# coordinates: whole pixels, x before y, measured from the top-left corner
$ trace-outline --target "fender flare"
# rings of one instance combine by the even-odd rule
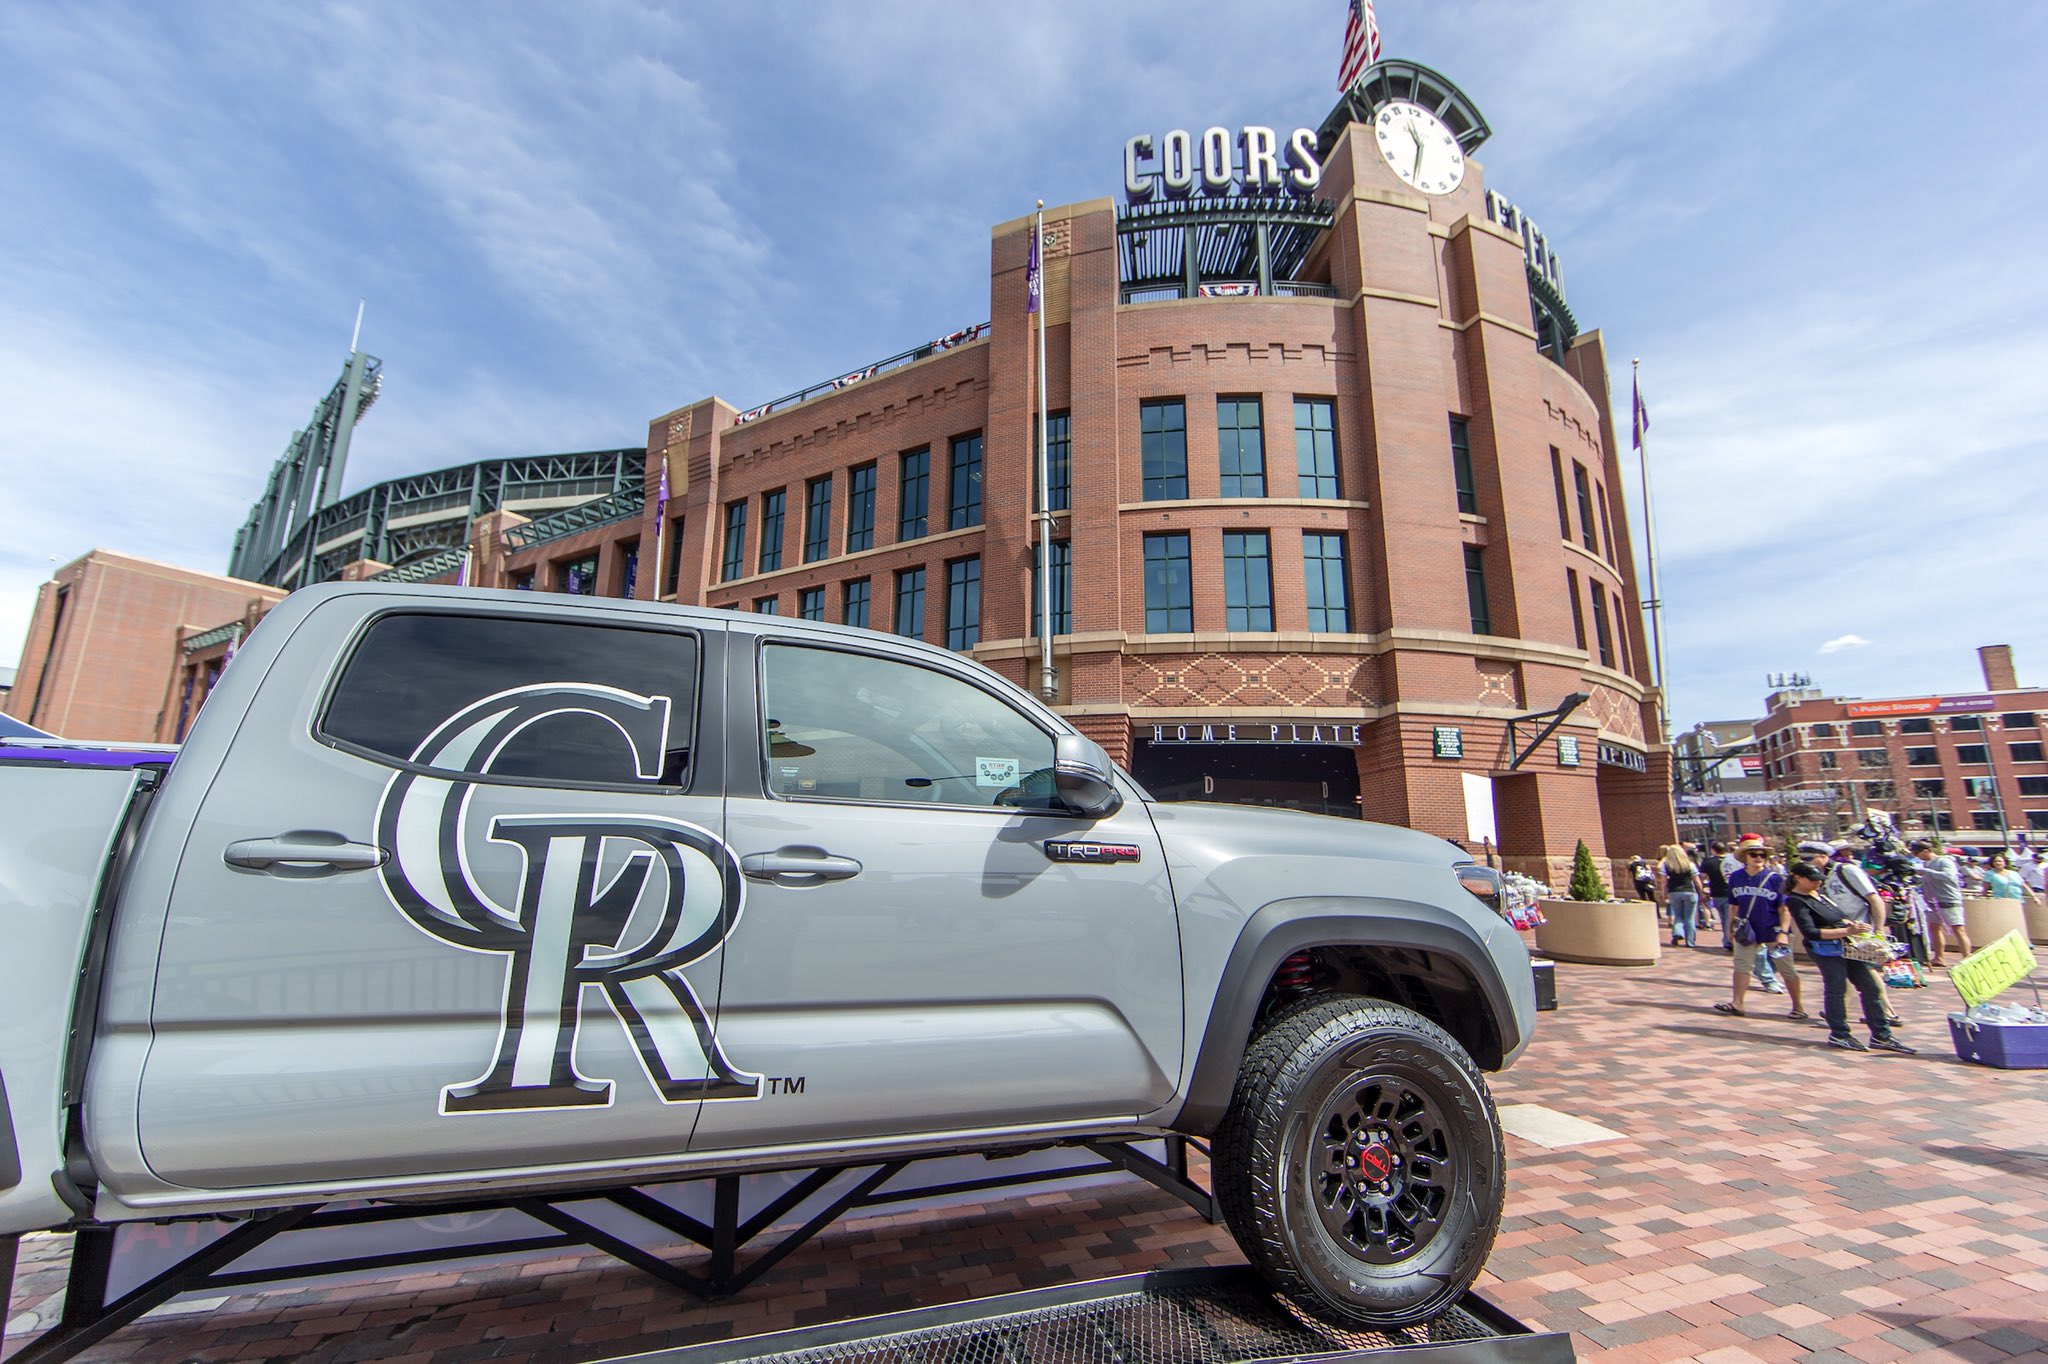
[[[1309,897],[1270,903],[1246,921],[1224,965],[1180,1111],[1169,1125],[1175,1130],[1201,1136],[1215,1131],[1226,1113],[1267,982],[1285,958],[1305,948],[1330,946],[1417,950],[1451,956],[1470,972],[1486,1002],[1503,1057],[1512,1057],[1523,1041],[1523,1029],[1513,999],[1478,931],[1453,910],[1430,904],[1359,897]]]

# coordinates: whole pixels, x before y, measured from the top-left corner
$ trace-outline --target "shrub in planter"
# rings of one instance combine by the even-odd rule
[[[1575,901],[1590,902],[1606,902],[1612,898],[1609,889],[1606,885],[1586,844],[1581,838],[1576,845],[1573,868],[1568,887],[1568,898]]]

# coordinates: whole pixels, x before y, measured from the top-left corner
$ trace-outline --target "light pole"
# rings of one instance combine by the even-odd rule
[[[1995,757],[1995,736],[2000,730],[2000,719],[1994,715],[1986,715],[1983,720],[1983,729],[1986,763],[1995,810],[1999,821],[2000,849],[2005,850],[2009,847],[2010,836]]]

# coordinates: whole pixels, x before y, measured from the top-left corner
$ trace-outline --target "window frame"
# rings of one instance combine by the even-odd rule
[[[1297,462],[1297,497],[1306,500],[1342,500],[1341,448],[1335,421],[1335,398],[1296,395],[1294,399],[1295,443]],[[1328,475],[1322,473],[1323,451],[1317,437],[1328,436]],[[1329,416],[1328,428],[1317,426],[1314,421],[1318,408]],[[1313,467],[1309,472],[1303,469],[1304,435]],[[1327,496],[1321,487],[1326,478],[1331,486]],[[1303,426],[1303,408],[1307,408],[1308,424]],[[1305,482],[1313,482],[1314,487],[1304,487]]]
[[[930,445],[900,452],[899,459],[897,543],[903,543],[924,538],[929,535],[930,503]],[[918,493],[918,510],[913,523],[905,495],[913,485]],[[909,473],[913,461],[917,461],[918,471],[914,480]]]
[[[1348,577],[1349,564],[1347,539],[1343,532],[1304,530],[1302,534],[1304,597],[1307,627],[1311,633],[1334,634],[1353,634]],[[1335,556],[1325,554],[1310,555],[1310,545],[1312,541],[1335,542]],[[1335,566],[1335,585],[1341,601],[1332,608],[1327,599],[1332,580],[1332,562]],[[1332,611],[1341,614],[1341,627],[1332,629],[1328,617]],[[1318,611],[1324,614],[1324,623],[1320,626],[1315,622]],[[1325,598],[1319,606],[1314,598],[1319,591]]]
[[[928,573],[926,565],[913,565],[896,571],[893,581],[894,589],[892,596],[891,633],[897,637],[924,641]],[[914,577],[916,582],[917,633],[904,633],[902,626],[904,580]]]
[[[1142,501],[1167,501],[1186,500],[1190,497],[1187,446],[1186,404],[1184,396],[1140,400],[1140,491]],[[1179,413],[1178,426],[1162,426],[1156,431],[1147,429],[1147,416],[1155,411],[1163,414],[1169,408]],[[1179,437],[1178,474],[1166,469],[1164,445],[1167,436]],[[1152,462],[1152,442],[1155,437],[1159,439],[1162,472],[1156,475],[1147,472]]]
[[[1192,536],[1189,531],[1146,532],[1141,542],[1141,558],[1144,592],[1145,634],[1188,634],[1195,630]],[[1154,608],[1151,598],[1153,556],[1148,552],[1155,542],[1167,542],[1179,540],[1184,554],[1177,560],[1162,554],[1158,561],[1164,564],[1180,563],[1184,570],[1186,601],[1184,608],[1170,603]],[[1154,630],[1152,619],[1155,610],[1170,615],[1185,609],[1188,621],[1185,628],[1174,628],[1170,620],[1161,628]]]
[[[977,431],[949,438],[947,531],[969,529],[983,525],[985,505],[983,491],[985,460],[985,443],[983,433]],[[968,452],[968,457],[963,461],[963,452]],[[963,497],[963,490],[972,497]]]
[[[971,555],[946,561],[944,627],[945,647],[956,652],[971,650],[980,640],[982,608],[982,580],[980,555]],[[956,623],[955,608],[971,597],[972,619],[967,621],[964,614]],[[955,636],[972,636],[956,644]]]
[[[724,541],[721,562],[721,582],[732,582],[747,576],[745,569],[747,526],[749,518],[749,499],[743,497],[726,503],[723,529]],[[676,563],[680,564],[680,555],[673,556]]]
[[[1272,633],[1275,627],[1271,533],[1265,530],[1227,530],[1222,533],[1222,576],[1226,633]],[[1242,566],[1243,601],[1233,601],[1233,565]],[[1263,567],[1263,606],[1255,601],[1257,584],[1253,575],[1254,563]],[[1232,624],[1233,618],[1241,612],[1246,624]],[[1264,625],[1257,624],[1259,612],[1263,612]],[[1233,541],[1238,542],[1239,552],[1232,553]],[[1258,553],[1249,552],[1255,541],[1258,547]]]
[[[1457,510],[1464,515],[1479,515],[1476,484],[1471,455],[1469,419],[1454,415],[1449,418],[1450,441]]]
[[[822,622],[826,621],[825,610],[825,599],[826,589],[822,584],[800,589],[798,593],[798,601],[795,619]],[[811,614],[813,603],[815,607],[815,614]]]
[[[634,620],[615,623],[518,608],[486,611],[395,606],[369,613],[351,627],[351,636],[330,669],[305,725],[312,742],[391,771],[476,784],[582,791],[614,791],[661,797],[694,794],[701,774],[707,773],[722,789],[723,775],[715,744],[708,749],[700,742],[707,728],[702,722],[709,656],[713,649],[725,649],[724,629],[697,623],[679,626]],[[685,748],[690,755],[681,785],[656,782],[587,782],[506,774],[458,772],[398,757],[327,732],[324,727],[343,678],[348,675],[378,622],[403,616],[536,622],[586,629],[611,629],[687,639],[693,643],[695,668]],[[715,736],[718,725],[707,727]]]
[[[787,486],[759,493],[762,507],[759,543],[757,547],[757,576],[780,571],[783,566],[783,542],[786,537]]]
[[[844,552],[849,554],[872,549],[874,545],[876,502],[878,497],[879,472],[876,462],[871,461],[848,470],[848,497]]]
[[[831,557],[831,516],[834,481],[833,474],[827,473],[806,480],[805,526],[801,555],[802,563],[814,563]]]
[[[1267,496],[1266,460],[1263,436],[1263,400],[1259,394],[1245,395],[1220,395],[1216,398],[1218,449],[1218,496],[1225,498],[1263,498]],[[1244,421],[1247,406],[1253,417],[1248,427]],[[1233,424],[1225,425],[1226,408]],[[1247,467],[1247,434],[1251,458]]]
[[[843,580],[841,587],[841,623],[854,628],[871,628],[873,583],[871,575]],[[857,585],[861,586],[860,605],[863,619],[856,623],[848,618],[848,609],[853,603],[853,588]]]

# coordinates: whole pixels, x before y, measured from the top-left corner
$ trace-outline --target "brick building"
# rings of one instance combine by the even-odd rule
[[[2048,755],[2044,755],[2043,717],[2048,715],[2048,689],[2020,686],[2009,645],[1981,647],[1983,692],[1868,700],[1827,696],[1810,686],[1773,692],[1755,730],[1767,785],[1774,792],[1809,793],[1812,825],[1833,832],[1858,822],[1872,809],[1888,814],[1902,829],[1953,834],[1952,842],[1989,845],[2048,842]]]
[[[1469,157],[1489,132],[1476,106],[1438,73],[1392,60],[1372,67],[1319,128],[1282,141],[1264,127],[1132,139],[1125,149],[1124,206],[1101,199],[1046,210],[1041,245],[1056,705],[1161,795],[1266,803],[1390,821],[1497,848],[1506,864],[1562,885],[1577,840],[1617,862],[1674,840],[1670,766],[1650,679],[1602,338],[1577,326],[1550,243]],[[970,653],[1023,686],[1038,687],[1037,355],[1026,299],[1034,220],[1020,217],[991,230],[988,316],[992,319],[752,409],[705,396],[653,420],[638,477],[539,502],[482,495],[489,479],[457,469],[352,495],[282,541],[312,547],[315,577],[382,578],[623,595],[806,616],[919,635]],[[180,637],[160,735],[175,738],[182,696],[251,621],[227,609]]]
[[[230,619],[253,619],[284,595],[281,589],[96,549],[60,569],[39,590],[15,684],[0,707],[9,715],[65,737],[98,741],[145,742],[159,738],[167,696],[178,672],[179,642],[186,633]]]
[[[1504,859],[1561,884],[1577,839],[1615,859],[1673,841],[1669,754],[1657,734],[1601,336],[1575,330],[1546,242],[1469,162],[1455,190],[1419,192],[1378,149],[1372,122],[1395,94],[1420,95],[1470,151],[1486,128],[1460,92],[1432,72],[1384,63],[1324,125],[1318,207],[1233,197],[1119,207],[1104,199],[1046,210],[1043,243],[1058,705],[1158,792],[1353,813],[1466,839],[1478,815],[1466,777],[1487,783]],[[1021,217],[992,229],[987,334],[899,358],[747,413],[711,397],[678,408],[650,424],[648,493],[666,469],[671,491],[659,596],[890,628],[966,650],[1027,688],[1037,687],[1034,349],[1025,302],[1033,220]],[[1509,723],[1576,693],[1588,699],[1517,766]],[[1232,226],[1274,244],[1298,228],[1299,255],[1230,250]]]

